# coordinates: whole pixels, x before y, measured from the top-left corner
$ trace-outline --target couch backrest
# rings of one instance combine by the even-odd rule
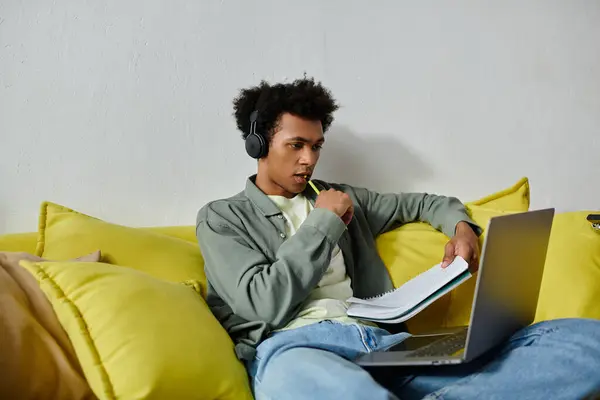
[[[25,252],[35,254],[38,234],[37,232],[27,232],[21,233],[0,235],[0,251],[4,251]],[[196,243],[195,228],[194,226],[167,226],[163,227],[152,227],[140,228],[174,237],[191,242]]]

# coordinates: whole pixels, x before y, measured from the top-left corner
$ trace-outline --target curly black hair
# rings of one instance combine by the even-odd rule
[[[269,141],[276,128],[282,114],[286,112],[304,119],[315,121],[321,121],[323,132],[327,131],[334,119],[333,114],[339,107],[329,90],[322,86],[321,82],[315,82],[314,78],[303,78],[295,80],[291,83],[278,83],[272,85],[263,80],[256,86],[240,90],[233,102],[235,119],[238,128],[242,133],[242,138],[246,138],[249,133],[250,125],[250,115],[255,109],[259,97],[263,91],[267,91],[262,99],[256,128],[256,132],[268,132],[267,140]]]

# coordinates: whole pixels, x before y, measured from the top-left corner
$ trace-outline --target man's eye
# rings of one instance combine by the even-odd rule
[[[317,151],[321,150],[322,149],[322,145],[316,145],[312,147],[314,148],[313,149]]]
[[[302,148],[302,144],[300,143],[292,143],[291,146],[293,148],[298,149]]]

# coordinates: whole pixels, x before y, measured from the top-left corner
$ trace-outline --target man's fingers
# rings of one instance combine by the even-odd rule
[[[446,246],[445,247],[444,256],[442,262],[442,268],[446,268],[454,259],[455,255],[455,246],[453,242],[448,242]]]
[[[479,267],[479,258],[477,252],[474,252],[472,256],[470,261],[468,261],[469,263],[469,269],[471,273],[474,273],[478,271]]]
[[[347,225],[350,223],[353,217],[354,211],[354,207],[352,201],[351,201],[348,196],[349,202],[349,206],[342,218],[343,222]]]
[[[349,209],[342,217],[342,221],[347,225],[350,223],[353,217],[353,210],[351,210]]]
[[[478,269],[479,261],[477,252],[474,249],[467,247],[463,248],[461,248],[458,252],[457,250],[457,255],[463,258],[469,265],[469,270],[473,273],[477,271]]]

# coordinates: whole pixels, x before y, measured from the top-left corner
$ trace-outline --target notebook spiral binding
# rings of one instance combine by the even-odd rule
[[[364,298],[366,300],[370,300],[380,298],[388,294],[392,293],[398,289],[396,288],[389,290],[378,295],[373,296]]]
[[[394,288],[392,289],[391,289],[378,295],[364,298],[366,300],[371,300],[383,297],[384,296],[392,293],[399,289],[400,288]],[[412,276],[409,280],[416,278],[416,277],[418,274],[416,276]]]

